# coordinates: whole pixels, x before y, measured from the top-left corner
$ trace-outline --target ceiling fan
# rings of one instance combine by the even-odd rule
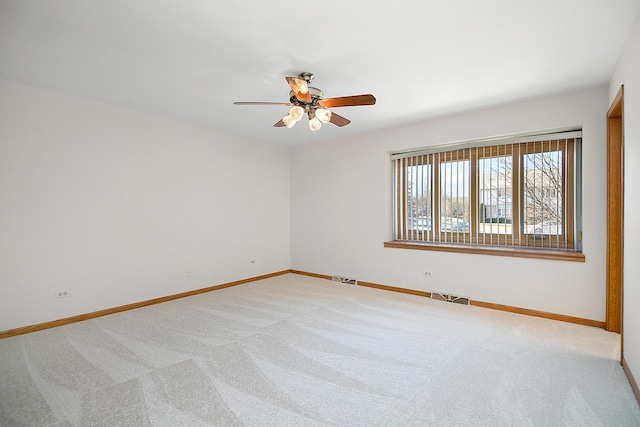
[[[351,106],[372,105],[376,104],[376,99],[372,94],[368,94],[331,98],[325,98],[321,90],[308,85],[314,77],[313,73],[303,72],[296,77],[284,77],[291,88],[288,103],[270,102],[234,102],[235,105],[276,105],[291,106],[290,112],[273,126],[291,128],[306,113],[309,119],[309,127],[312,132],[320,129],[322,123],[331,123],[340,127],[350,124],[349,120],[329,110],[331,108]]]

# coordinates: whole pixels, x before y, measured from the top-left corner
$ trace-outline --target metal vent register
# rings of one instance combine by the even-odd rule
[[[357,279],[353,278],[350,278],[342,276],[338,276],[334,275],[333,277],[332,275],[332,281],[347,284],[353,285],[357,285]]]
[[[458,296],[444,293],[436,292],[431,292],[431,299],[449,302],[464,305],[470,305],[470,298],[468,297]]]

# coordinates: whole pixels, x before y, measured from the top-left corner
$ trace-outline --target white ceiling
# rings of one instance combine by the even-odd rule
[[[321,2],[246,0],[223,1],[195,0],[0,0],[0,77],[208,126],[257,139],[291,146],[367,132],[450,113],[607,83],[640,6],[640,0],[483,0],[417,1],[325,0]],[[312,85],[324,90],[325,98],[370,93],[377,97],[377,105],[335,109],[353,122],[342,129],[329,124],[313,134],[303,121],[292,129],[272,127],[289,109],[283,106],[234,106],[233,101],[288,101],[289,88],[283,77],[296,75],[303,70],[316,74]]]

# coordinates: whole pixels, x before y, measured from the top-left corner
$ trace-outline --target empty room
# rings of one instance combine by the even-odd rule
[[[640,168],[640,0],[434,1],[367,2],[330,0],[317,4],[248,0],[235,2],[175,1],[0,0],[0,426],[640,426],[640,265]]]

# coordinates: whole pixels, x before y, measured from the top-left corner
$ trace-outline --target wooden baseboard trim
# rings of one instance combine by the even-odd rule
[[[629,382],[631,386],[635,396],[639,404],[640,404],[640,389],[628,365],[623,357],[621,361],[621,364]]]
[[[428,292],[390,286],[367,282],[357,281],[358,286],[362,286],[379,289],[390,291],[410,294],[427,297],[432,295]],[[332,280],[332,276],[308,272],[297,270],[291,270],[290,273],[301,275],[318,278],[329,280]]]
[[[329,280],[333,277],[329,275],[325,275],[314,273],[304,271],[296,270],[290,270],[291,273],[301,275],[318,278]]]
[[[52,328],[104,316],[107,315],[139,308],[199,294],[213,291],[282,275],[290,273],[290,269],[268,274],[240,280],[204,288],[171,295],[102,310],[47,322],[4,331],[0,331],[0,339]]]
[[[571,323],[600,328],[604,329],[605,325],[604,321],[599,321],[558,314],[529,309],[491,303],[479,301],[471,300],[470,304],[476,306],[496,310],[509,312]],[[429,298],[432,296],[430,292],[414,290],[405,288],[396,287],[373,283],[358,281],[358,285],[373,288],[421,296]],[[297,274],[313,277],[331,280],[332,276],[295,270],[289,272]]]
[[[560,321],[605,329],[605,324],[603,321],[599,321],[588,319],[541,311],[504,305],[472,300],[471,299],[470,305],[496,310],[509,312],[531,316],[544,318],[552,320]]]
[[[291,273],[329,280],[331,280],[332,276],[296,270],[285,270],[268,274],[208,287],[130,304],[56,320],[4,331],[0,331],[0,339],[24,334],[82,321],[169,301],[208,292]],[[605,328],[604,322],[522,308],[471,300],[470,305],[491,309],[538,317],[595,327]],[[359,281],[358,285],[371,288],[420,296],[430,298],[430,292],[409,289],[368,282]],[[637,386],[634,380],[632,384],[637,397]],[[626,368],[627,376],[632,380],[631,372]]]
[[[358,285],[372,288],[384,290],[409,294],[414,295],[421,296],[430,298],[432,293],[423,291],[415,290],[390,286],[367,282],[358,281]]]

